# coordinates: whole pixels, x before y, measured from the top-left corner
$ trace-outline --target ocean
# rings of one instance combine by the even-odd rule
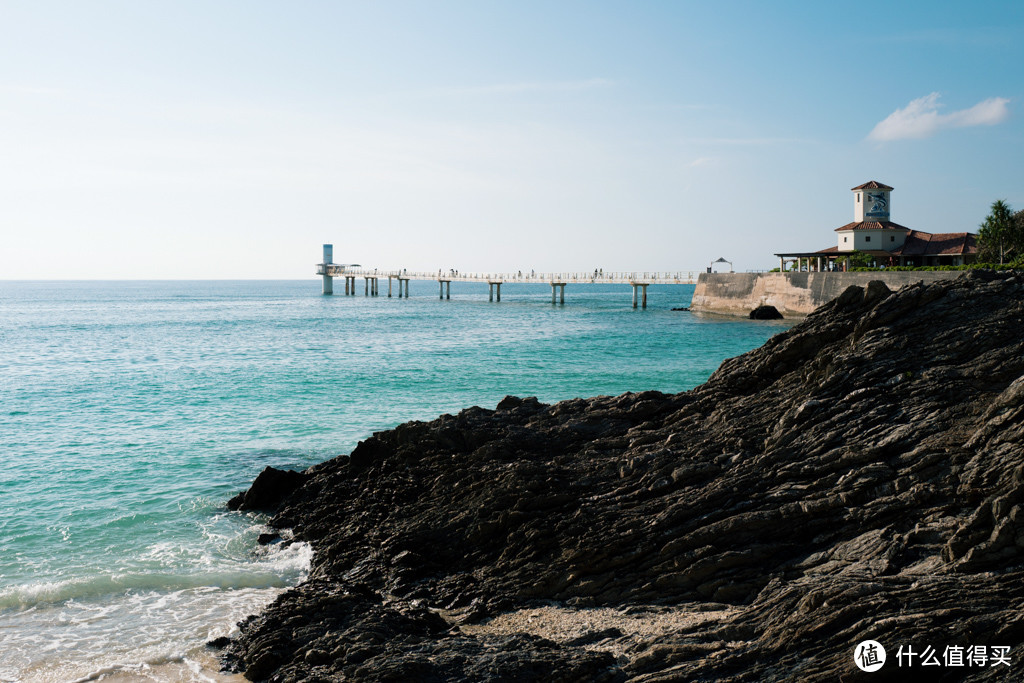
[[[547,285],[505,285],[501,302],[488,303],[486,284],[452,283],[452,300],[438,301],[436,282],[411,282],[411,299],[320,294],[320,280],[302,281],[0,282],[0,681],[220,681],[240,678],[221,674],[206,641],[232,633],[235,624],[305,577],[313,551],[300,543],[283,550],[255,544],[266,518],[255,514],[228,512],[224,504],[268,465],[300,469],[346,452],[372,433],[409,420],[427,420],[474,405],[492,408],[506,395],[536,396],[544,402],[641,390],[684,391],[704,381],[724,359],[751,350],[790,323],[703,317],[669,309],[689,304],[694,286],[651,286],[648,309],[633,309],[628,285],[568,285],[565,305],[552,305]]]

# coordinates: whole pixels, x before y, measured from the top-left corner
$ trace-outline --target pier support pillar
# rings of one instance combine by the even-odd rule
[[[392,298],[392,276],[388,276],[388,298]]]
[[[638,298],[642,306],[645,310],[647,306],[647,288],[649,283],[635,283],[631,283],[633,288],[632,305],[634,309],[638,307]],[[638,297],[638,290],[642,290],[642,295]]]
[[[333,277],[325,273],[323,277],[322,295],[333,295]]]
[[[501,283],[499,282],[497,283],[496,284],[496,301],[499,302],[501,301]]]
[[[493,283],[488,283],[489,289],[489,302],[493,302],[494,298],[493,285]]]
[[[370,278],[368,277],[364,277],[364,296],[369,296],[370,290],[369,292],[370,286]]]
[[[450,281],[446,281],[446,299],[450,300],[450,287],[451,283]]]
[[[558,302],[564,305],[565,301],[565,289],[566,283],[560,282],[551,282],[552,292],[552,305],[556,304],[556,293],[560,294]]]
[[[349,278],[345,276],[345,295],[349,295]]]

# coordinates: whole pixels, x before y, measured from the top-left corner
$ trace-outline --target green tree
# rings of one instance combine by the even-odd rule
[[[870,254],[859,250],[854,250],[849,256],[851,268],[856,267],[868,268],[869,267],[874,267],[876,262],[875,257]]]
[[[1002,264],[1024,252],[1024,221],[1017,220],[1010,206],[1003,200],[997,200],[992,204],[990,213],[980,226],[978,237],[979,259],[984,262],[996,262]]]
[[[1024,268],[1024,210],[1019,210],[1013,216],[1015,232],[1017,236],[1017,242],[1018,246],[1014,261],[1014,265],[1019,268]]]

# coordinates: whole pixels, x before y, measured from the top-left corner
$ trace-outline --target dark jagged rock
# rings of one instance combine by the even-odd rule
[[[559,680],[711,681],[870,680],[853,665],[854,646],[868,638],[889,648],[889,664],[871,680],[893,680],[927,672],[934,680],[995,681],[1021,675],[1024,636],[1024,285],[1012,274],[973,273],[955,280],[883,291],[879,287],[853,288],[760,348],[725,362],[702,387],[677,395],[643,392],[542,405],[534,399],[505,398],[494,411],[475,408],[375,434],[350,455],[312,467],[270,523],[315,547],[311,578],[245,624],[227,654],[230,666],[255,680]],[[735,606],[726,616],[654,634],[636,634],[595,621],[583,634],[562,638],[487,632],[488,619],[536,605],[557,605],[590,615],[596,607],[699,610]],[[1011,667],[895,668],[898,646],[944,650],[945,646],[1010,646]]]
[[[289,470],[282,470],[267,466],[258,476],[249,490],[245,491],[230,499],[227,505],[230,510],[248,510],[272,512],[277,510],[281,503],[305,482],[305,474]]]
[[[782,315],[773,305],[761,305],[750,311],[749,316],[750,319],[761,320],[774,320],[783,319]]]

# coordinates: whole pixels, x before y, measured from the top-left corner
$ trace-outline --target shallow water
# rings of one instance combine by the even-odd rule
[[[235,623],[305,576],[310,556],[309,548],[261,549],[254,543],[264,520],[255,515],[227,512],[223,504],[267,466],[302,468],[351,449],[360,438],[410,419],[428,419],[476,404],[491,408],[507,394],[538,396],[542,401],[650,389],[675,393],[704,381],[723,359],[756,347],[788,323],[704,318],[668,309],[688,304],[693,286],[651,286],[648,310],[633,310],[629,286],[568,286],[566,305],[553,307],[545,285],[506,285],[501,303],[488,303],[486,286],[453,282],[451,301],[438,301],[435,283],[412,283],[412,299],[320,296],[318,280],[297,282],[0,282],[0,627],[0,680],[217,680],[203,642],[230,632]]]

